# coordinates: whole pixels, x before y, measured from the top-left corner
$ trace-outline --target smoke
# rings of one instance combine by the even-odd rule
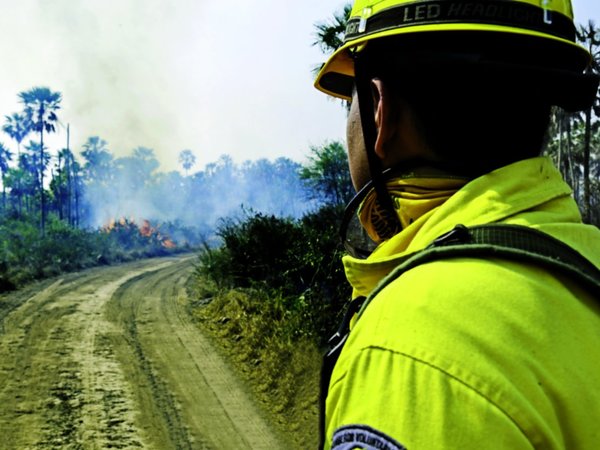
[[[101,136],[116,159],[127,158],[138,145],[152,148],[160,166],[142,189],[132,181],[140,177],[125,166],[111,182],[92,181],[86,185],[86,225],[99,226],[118,216],[172,220],[178,218],[187,224],[212,224],[242,206],[282,214],[298,215],[307,208],[294,181],[288,180],[289,189],[281,188],[281,196],[264,190],[279,185],[258,176],[252,184],[244,171],[244,161],[265,156],[273,162],[279,154],[302,159],[312,141],[320,142],[343,133],[344,111],[337,102],[329,102],[312,87],[311,68],[323,58],[311,44],[313,24],[337,9],[318,0],[296,3],[274,2],[222,2],[218,0],[53,0],[21,0],[17,2],[0,0],[4,7],[0,22],[5,37],[0,44],[0,50],[6,63],[0,82],[0,100],[3,115],[22,110],[16,95],[35,86],[46,86],[63,94],[57,132],[44,137],[54,161],[58,150],[66,146],[66,126],[70,126],[70,147],[81,162],[82,146],[90,136]],[[198,157],[197,173],[187,178],[176,172],[178,152],[188,147]],[[223,182],[225,167],[209,167],[221,153],[235,157],[234,181]],[[219,188],[200,190],[199,185],[211,179]],[[296,192],[285,200],[288,191]]]
[[[5,115],[20,110],[16,95],[35,86],[46,86],[63,94],[62,108],[58,115],[63,125],[47,141],[52,152],[66,145],[66,125],[70,124],[70,147],[78,153],[88,136],[97,135],[108,141],[116,155],[124,156],[139,144],[153,148],[165,171],[177,169],[176,154],[186,147],[196,151],[200,163],[208,164],[222,154],[230,154],[237,162],[260,157],[274,158],[283,154],[303,159],[310,143],[343,136],[344,111],[337,102],[329,102],[312,87],[311,68],[324,58],[312,44],[313,24],[336,8],[316,0],[291,4],[277,1],[228,3],[217,0],[56,0],[51,2],[42,0],[0,1],[4,6],[0,21],[4,38],[0,43],[0,51],[6,64],[0,82],[0,103]]]
[[[305,185],[299,176],[301,165],[286,158],[280,158],[274,161],[263,159],[237,164],[228,156],[223,156],[213,163],[187,177],[183,176],[177,171],[161,172],[158,163],[150,149],[137,150],[133,155],[115,159],[111,164],[93,171],[93,176],[88,172],[84,189],[84,225],[93,228],[98,228],[121,218],[132,220],[139,224],[148,219],[155,225],[163,224],[179,231],[184,227],[194,228],[197,240],[211,240],[219,223],[225,218],[242,218],[246,214],[262,213],[286,217],[298,218],[319,206],[319,201],[310,200]]]
[[[202,26],[198,21],[202,2],[191,0],[172,2],[161,0],[130,0],[121,2],[88,0],[57,0],[50,2],[39,0],[21,0],[17,7],[7,6],[0,21],[5,37],[13,32],[15,45],[2,44],[5,60],[10,61],[10,68],[5,68],[4,85],[18,86],[15,90],[2,92],[3,105],[13,104],[17,110],[16,94],[39,84],[63,93],[63,102],[59,117],[64,127],[70,123],[72,149],[79,150],[90,134],[98,135],[109,141],[116,155],[125,155],[138,145],[147,145],[154,148],[161,162],[170,169],[177,168],[173,155],[194,143],[190,123],[180,119],[198,116],[195,104],[184,96],[194,90],[194,80],[182,73],[181,52],[193,52],[195,30],[191,25]]]

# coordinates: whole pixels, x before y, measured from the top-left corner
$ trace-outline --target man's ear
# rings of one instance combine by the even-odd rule
[[[383,160],[387,156],[386,145],[394,135],[396,130],[396,125],[393,113],[391,94],[386,85],[379,78],[374,78],[371,82],[371,88],[373,99],[375,123],[377,131],[377,136],[374,149],[379,158]]]

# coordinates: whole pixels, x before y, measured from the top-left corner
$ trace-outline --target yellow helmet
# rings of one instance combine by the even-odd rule
[[[572,69],[581,74],[592,60],[588,50],[576,43],[576,31],[573,19],[571,0],[355,0],[347,25],[344,42],[322,67],[316,78],[315,85],[318,89],[330,95],[349,100],[354,79],[354,65],[353,54],[362,50],[368,42],[385,37],[422,33],[446,32],[505,33],[526,38],[541,40],[564,48],[571,53],[577,66]]]

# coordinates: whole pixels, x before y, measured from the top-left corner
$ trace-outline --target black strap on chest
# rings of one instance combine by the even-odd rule
[[[349,322],[355,314],[362,314],[372,299],[386,286],[405,272],[419,265],[437,260],[461,257],[476,258],[499,258],[536,265],[580,283],[582,287],[600,302],[600,270],[582,255],[564,243],[542,232],[528,227],[513,225],[484,225],[472,227],[457,225],[453,230],[437,238],[426,249],[404,256],[396,267],[371,293],[368,298],[362,297],[353,300],[349,305],[339,328],[329,341],[330,348],[324,356],[321,374],[320,417],[320,448],[323,448],[325,441],[325,404],[332,372],[349,334]]]

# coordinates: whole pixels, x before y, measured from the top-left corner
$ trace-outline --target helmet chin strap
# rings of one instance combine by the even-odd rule
[[[372,250],[367,248],[369,245],[364,246],[365,248],[360,247],[348,239],[348,233],[351,221],[356,215],[361,204],[374,187],[373,181],[371,180],[364,186],[360,190],[351,200],[346,207],[344,213],[339,231],[341,240],[347,252],[356,258],[365,259],[371,254]],[[382,174],[384,181],[390,178],[395,172],[391,169],[387,169]]]
[[[359,54],[355,55],[355,79],[357,94],[359,102],[359,110],[365,146],[372,185],[376,194],[376,200],[380,207],[387,226],[385,239],[389,239],[396,234],[401,231],[402,227],[396,211],[391,197],[387,189],[381,161],[375,152],[375,144],[377,136],[377,131],[374,116],[374,107],[371,88],[371,78],[366,70]]]
[[[367,258],[377,244],[371,241],[368,245],[364,242],[352,242],[348,237],[351,222],[356,216],[361,204],[374,188],[374,183],[372,179],[364,186],[355,195],[346,206],[340,227],[339,232],[341,240],[347,252],[354,257],[362,259]],[[404,162],[401,166],[397,166],[383,170],[379,175],[380,182],[384,184],[389,180],[398,176],[407,177],[414,177],[420,168],[430,168],[444,173],[446,167],[437,163],[423,159],[412,159],[414,160]],[[401,226],[396,212],[394,216],[400,228]],[[469,176],[464,176],[465,179],[469,179]],[[386,193],[389,198],[389,194],[386,188]]]

